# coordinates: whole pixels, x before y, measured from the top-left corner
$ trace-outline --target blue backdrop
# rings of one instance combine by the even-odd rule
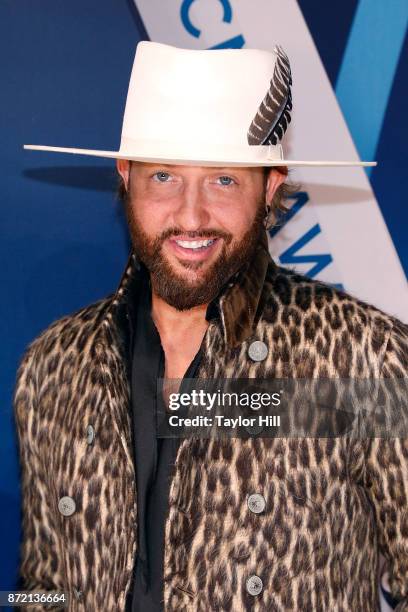
[[[20,535],[20,507],[17,453],[11,406],[11,400],[17,366],[26,345],[52,321],[114,291],[126,261],[129,245],[125,221],[114,195],[116,180],[113,162],[78,156],[72,157],[22,151],[22,144],[31,142],[98,149],[118,149],[128,82],[136,43],[148,37],[131,0],[42,0],[40,4],[27,0],[4,0],[0,5],[2,75],[1,98],[1,204],[0,211],[2,294],[0,317],[2,324],[1,362],[0,461],[0,499],[2,556],[0,564],[0,590],[15,587]],[[405,239],[408,215],[403,182],[407,135],[404,104],[407,96],[407,74],[402,71],[407,59],[405,1],[394,0],[392,16],[382,0],[344,0],[336,5],[308,0],[299,0],[301,7],[347,120],[353,123],[352,131],[359,151],[382,162],[371,173],[370,180],[406,272],[408,268],[408,244]],[[381,82],[382,102],[375,110],[368,133],[360,128],[362,115],[370,105],[370,86],[376,79]],[[371,36],[373,40],[374,67],[362,66],[360,43]],[[384,28],[384,18],[392,34],[393,45],[378,47],[378,29]],[[355,98],[355,80],[367,78],[367,99]]]

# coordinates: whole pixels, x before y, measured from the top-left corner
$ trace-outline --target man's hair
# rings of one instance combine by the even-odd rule
[[[299,190],[300,186],[286,181],[279,186],[274,195],[271,203],[271,211],[269,217],[269,226],[273,225],[281,216],[284,213],[288,211],[288,209],[285,205],[285,200]],[[117,199],[126,204],[128,195],[125,183],[121,175],[118,173],[118,182],[116,194]],[[264,173],[264,192],[265,194],[268,175],[271,167],[263,167]]]

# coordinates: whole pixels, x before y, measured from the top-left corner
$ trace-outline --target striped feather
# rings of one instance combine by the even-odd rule
[[[270,144],[275,145],[283,136],[291,120],[292,100],[291,88],[292,82],[289,59],[281,46],[276,46],[274,50],[277,56],[273,75],[270,83],[270,87],[263,100],[250,126],[247,135],[249,145],[265,145]]]

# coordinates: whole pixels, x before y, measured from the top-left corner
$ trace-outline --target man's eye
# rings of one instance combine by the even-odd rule
[[[220,176],[219,179],[220,180],[222,185],[227,186],[231,185],[233,181],[234,183],[235,181],[231,177],[224,175],[225,176]]]
[[[167,178],[171,175],[168,173],[163,171],[159,171],[154,174],[153,177],[157,177],[157,181],[162,182],[167,182]]]

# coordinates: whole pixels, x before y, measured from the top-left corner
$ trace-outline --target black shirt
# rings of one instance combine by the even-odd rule
[[[156,438],[156,410],[165,408],[161,393],[157,391],[157,378],[164,378],[164,368],[165,358],[159,335],[151,316],[151,290],[149,276],[146,269],[142,264],[140,292],[131,322],[132,336],[132,347],[131,390],[134,439],[134,451],[138,517],[137,554],[135,562],[133,587],[128,595],[126,608],[127,612],[158,612],[163,610],[163,584],[164,532],[168,509],[168,496],[172,472],[180,440],[175,438]],[[195,378],[201,359],[201,346],[186,372],[184,378]],[[207,319],[217,313],[213,305],[207,311]]]

